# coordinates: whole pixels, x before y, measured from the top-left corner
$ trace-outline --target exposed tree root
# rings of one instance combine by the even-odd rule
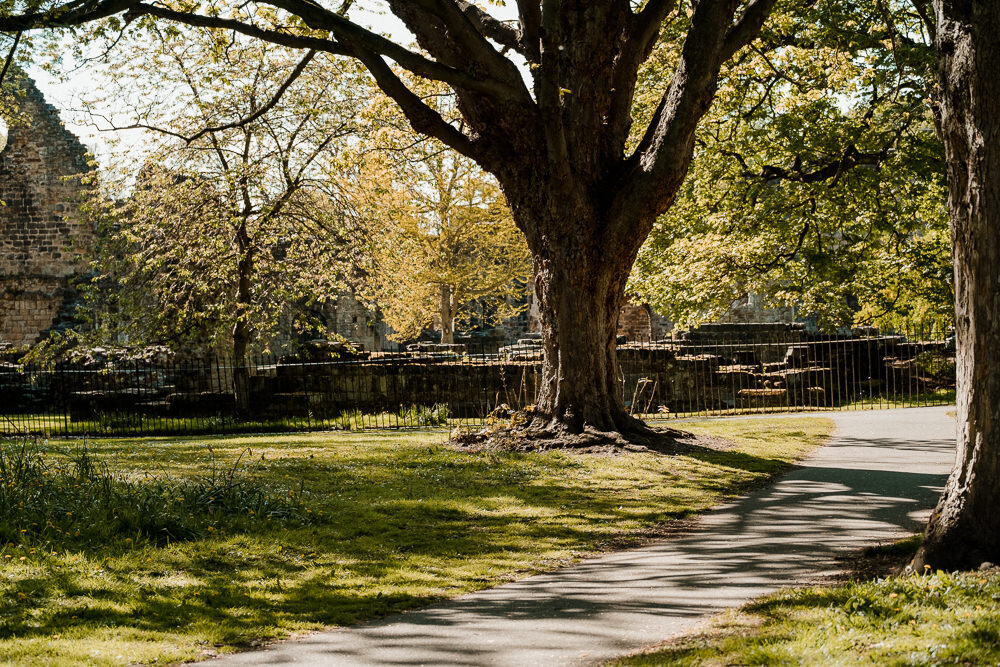
[[[515,426],[485,427],[479,430],[455,429],[449,442],[452,446],[471,451],[514,451],[519,452],[567,450],[583,453],[619,454],[631,452],[654,452],[671,455],[687,453],[698,451],[728,449],[732,444],[719,438],[706,438],[668,427],[652,428],[636,419],[636,424],[627,431],[603,431],[587,427],[582,432],[576,433],[564,428],[555,427]]]
[[[911,561],[910,566],[915,572],[923,572],[927,569],[952,571],[959,570],[988,569],[1000,561],[1000,548],[997,537],[988,528],[984,529],[979,526],[971,526],[959,520],[950,522],[935,515],[929,527],[925,532],[923,543]],[[936,515],[942,510],[939,504]]]

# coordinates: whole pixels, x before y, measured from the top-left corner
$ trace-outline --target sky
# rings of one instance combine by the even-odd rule
[[[77,136],[97,158],[99,162],[108,157],[111,149],[109,142],[113,134],[120,134],[121,142],[117,150],[126,150],[138,159],[142,152],[144,143],[142,132],[133,130],[119,133],[101,132],[87,121],[86,115],[81,112],[81,96],[85,96],[102,83],[96,70],[78,69],[67,80],[63,81],[35,66],[28,71],[50,103],[57,108],[66,127]],[[404,45],[412,43],[413,38],[400,21],[388,12],[382,0],[360,0],[352,9],[351,18]],[[502,19],[516,18],[516,9],[490,0],[488,4],[490,13]],[[121,110],[110,106],[100,111],[122,122]]]

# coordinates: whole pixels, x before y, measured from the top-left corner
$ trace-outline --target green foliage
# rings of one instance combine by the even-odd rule
[[[136,160],[136,145],[124,146],[105,167],[85,208],[99,242],[93,258],[94,279],[87,285],[90,323],[97,338],[118,344],[233,345],[236,356],[249,343],[266,346],[279,331],[315,327],[314,311],[341,291],[350,268],[344,235],[350,232],[337,181],[330,178],[344,143],[357,130],[352,118],[366,85],[356,70],[339,67],[328,56],[316,56],[273,107],[266,104],[300,60],[294,51],[217,31],[128,28],[101,70],[108,84],[99,92],[116,103],[130,122],[144,129],[146,160]],[[111,103],[98,96],[88,102],[95,108]]]
[[[918,354],[915,359],[915,364],[920,371],[934,379],[946,381],[955,382],[956,374],[956,361],[952,350],[951,356],[939,352],[929,351]]]
[[[531,269],[526,242],[514,223],[506,202],[494,178],[469,160],[402,127],[407,125],[390,101],[378,96],[366,113],[379,131],[369,136],[358,159],[357,178],[350,195],[361,216],[374,229],[364,250],[368,264],[364,283],[369,299],[376,304],[398,340],[412,340],[425,330],[441,330],[443,342],[451,342],[454,329],[493,325],[522,311]],[[439,86],[413,83],[443,115],[458,118],[451,97]]]
[[[952,294],[943,151],[935,130],[930,98],[934,79],[934,56],[923,20],[907,0],[779,4],[758,43],[742,52],[724,69],[715,105],[700,126],[692,168],[674,206],[657,223],[639,257],[628,288],[632,294],[683,325],[715,319],[746,293],[759,294],[765,306],[794,305],[799,316],[813,316],[828,327],[866,322],[939,324],[950,317]],[[649,91],[669,64],[669,42],[679,34],[668,30],[663,54],[653,58],[645,74]]]
[[[5,147],[10,129],[30,122],[20,110],[21,100],[25,94],[21,84],[24,73],[16,64],[11,66],[0,85],[0,147]],[[0,35],[0,43],[9,39],[9,35]],[[2,68],[2,61],[0,61],[0,68]]]
[[[398,419],[407,425],[424,427],[431,426],[442,426],[447,424],[450,414],[448,404],[436,403],[431,406],[423,405],[414,405],[406,409],[400,410],[397,414]]]
[[[248,462],[249,449],[223,468],[213,454],[208,471],[195,477],[178,479],[167,473],[137,475],[109,465],[107,461],[96,457],[87,445],[77,445],[65,456],[54,455],[29,440],[0,444],[0,543],[21,544],[48,550],[72,548],[99,548],[112,545],[131,548],[207,537],[216,531],[244,530],[246,522],[294,519],[301,523],[309,512],[302,503],[303,488],[278,490],[261,483],[257,464]]]

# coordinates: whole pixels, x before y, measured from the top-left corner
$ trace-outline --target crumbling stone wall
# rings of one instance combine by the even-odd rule
[[[624,336],[631,341],[645,341],[656,340],[666,337],[673,328],[673,324],[668,319],[657,313],[647,304],[636,304],[628,302],[620,309],[617,335]]]
[[[729,310],[715,322],[728,324],[747,323],[769,323],[794,322],[796,318],[795,310],[792,306],[774,307],[764,307],[760,295],[755,293],[748,293],[733,303]]]
[[[398,346],[387,338],[387,326],[373,311],[368,308],[351,292],[344,292],[325,305],[322,310],[322,315],[331,332],[342,336],[351,342],[360,343],[367,351],[380,351],[392,349]]]
[[[22,347],[34,343],[62,317],[67,314],[67,303],[75,297],[69,281],[84,270],[82,255],[92,236],[79,220],[80,175],[87,171],[86,149],[77,138],[63,127],[55,108],[47,103],[33,82],[25,76],[22,82],[18,122],[11,122],[7,143],[0,155],[0,272],[0,342]]]

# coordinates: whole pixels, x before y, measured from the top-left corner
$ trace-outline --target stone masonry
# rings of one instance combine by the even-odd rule
[[[637,304],[627,301],[621,309],[619,316],[617,335],[626,337],[630,341],[649,341],[656,340],[666,337],[674,329],[673,325],[669,320],[653,310],[648,304]]]
[[[91,232],[79,221],[80,175],[88,170],[85,146],[61,124],[57,110],[48,103],[32,81],[25,76],[21,81],[20,112],[16,122],[11,122],[7,143],[0,154],[0,250],[0,342],[19,347],[33,344],[65,314],[66,306],[74,297],[71,280],[85,269],[81,254],[91,241]]]

